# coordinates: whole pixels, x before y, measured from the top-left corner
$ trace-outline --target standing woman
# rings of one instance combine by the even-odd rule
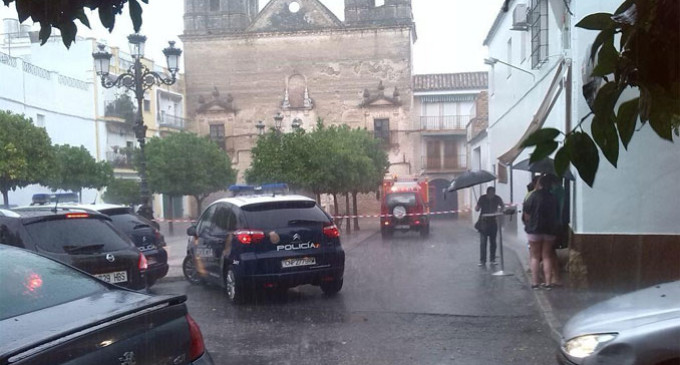
[[[545,280],[543,287],[549,290],[552,288],[554,259],[552,252],[554,243],[556,239],[557,228],[557,218],[558,202],[556,197],[550,193],[550,179],[546,176],[542,176],[538,181],[536,189],[527,199],[524,203],[523,210],[523,218],[526,223],[525,228],[528,237],[530,248],[530,262],[532,281],[531,285],[532,289],[539,289],[539,272],[541,260],[543,263],[543,272]]]

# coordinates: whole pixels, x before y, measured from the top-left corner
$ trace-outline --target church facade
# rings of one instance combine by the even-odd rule
[[[185,32],[182,37],[184,43],[187,111],[192,122],[191,129],[202,135],[209,135],[231,156],[240,183],[251,161],[250,151],[258,137],[258,125],[264,124],[266,129],[274,127],[276,115],[282,116],[281,131],[290,132],[294,123],[309,131],[321,117],[326,124],[344,124],[354,127],[366,128],[383,141],[391,163],[390,173],[402,175],[416,175],[420,157],[418,127],[414,124],[412,114],[412,46],[416,39],[410,0],[345,0],[344,21],[340,20],[318,0],[272,0],[259,12],[258,0],[185,0]]]

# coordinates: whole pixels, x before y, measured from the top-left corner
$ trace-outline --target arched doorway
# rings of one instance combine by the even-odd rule
[[[430,181],[430,208],[431,212],[435,212],[458,211],[458,193],[450,193],[444,194],[445,189],[449,188],[450,181],[443,179],[435,179]],[[436,214],[431,217],[434,218],[445,218],[449,219],[453,217],[457,217],[457,213],[453,214],[450,213],[446,214]]]

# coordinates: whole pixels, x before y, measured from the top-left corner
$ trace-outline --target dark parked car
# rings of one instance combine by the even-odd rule
[[[614,365],[626,364],[647,365],[680,365],[680,280],[654,286],[634,292],[618,296],[590,307],[578,313],[565,324],[562,334],[562,341],[558,356],[558,363],[565,365],[609,364]]]
[[[241,302],[247,293],[255,289],[268,288],[284,289],[305,284],[319,285],[325,294],[334,294],[341,290],[343,282],[345,254],[340,243],[339,232],[332,219],[310,198],[294,195],[278,196],[241,196],[223,199],[211,204],[203,213],[198,222],[187,230],[189,237],[186,257],[183,264],[184,275],[194,285],[206,281],[213,282],[224,287],[229,298],[234,302]]]
[[[123,289],[96,279],[78,270],[46,257],[21,249],[0,245],[0,345],[0,364],[72,364],[213,364],[210,355],[205,349],[200,329],[187,312],[186,296],[152,296]]]
[[[83,270],[105,281],[136,290],[148,287],[144,273],[148,266],[146,258],[129,239],[112,226],[110,218],[104,215],[90,212],[36,209],[37,210],[17,211],[0,210],[0,243],[38,252]]]
[[[59,205],[60,208],[69,209],[81,209],[100,213],[110,217],[113,225],[123,233],[128,236],[137,247],[145,256],[147,260],[148,266],[145,272],[147,282],[149,286],[153,285],[157,280],[166,276],[168,271],[168,255],[166,249],[166,243],[164,237],[159,230],[156,222],[150,221],[134,212],[130,207],[110,204],[74,205]]]

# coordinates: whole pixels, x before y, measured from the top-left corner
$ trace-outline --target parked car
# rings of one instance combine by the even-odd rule
[[[80,211],[35,209],[14,211],[0,210],[0,243],[38,252],[83,270],[105,281],[136,290],[146,288],[147,284],[145,274],[148,264],[146,258],[128,238],[114,228],[109,217],[98,213]]]
[[[392,236],[395,231],[406,232],[413,230],[419,232],[422,238],[428,236],[430,231],[429,212],[429,184],[427,179],[417,178],[405,178],[399,179],[395,176],[384,179],[381,190],[381,215],[380,220],[381,234],[383,238],[388,238]]]
[[[183,264],[184,275],[190,283],[212,282],[224,287],[230,300],[234,302],[241,302],[249,292],[256,289],[269,288],[285,289],[304,284],[319,285],[324,293],[331,295],[340,291],[343,284],[345,254],[341,246],[338,230],[329,216],[311,199],[300,195],[254,196],[240,196],[219,200],[207,207],[196,224],[187,229],[188,238],[187,255]]]
[[[654,286],[607,300],[578,313],[567,322],[563,329],[561,345],[558,355],[558,363],[565,365],[611,364],[616,365],[626,364],[645,365],[680,365],[680,280]]]
[[[123,289],[92,277],[79,270],[38,254],[17,248],[0,245],[0,346],[0,364],[201,364],[212,364],[211,358],[205,348],[200,328],[187,312],[186,296],[152,296]]]
[[[107,204],[60,204],[58,208],[63,209],[83,210],[91,212],[100,213],[110,217],[113,225],[128,237],[146,257],[147,261],[147,268],[145,271],[148,286],[152,286],[157,280],[166,276],[169,268],[167,263],[168,257],[165,239],[158,228],[158,224],[143,217],[135,213],[132,208],[126,206]]]

